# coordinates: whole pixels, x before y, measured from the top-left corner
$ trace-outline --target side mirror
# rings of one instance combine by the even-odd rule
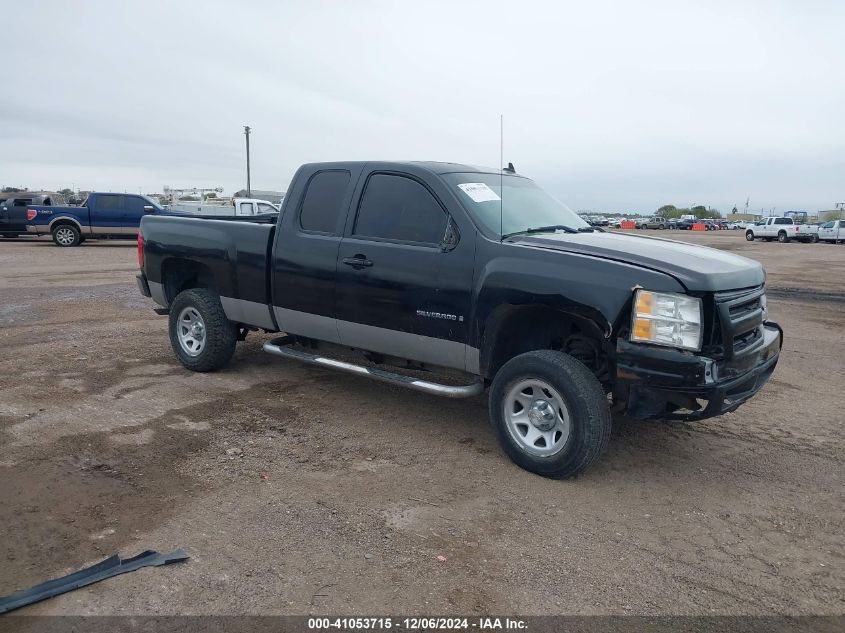
[[[458,229],[451,218],[449,217],[443,239],[441,240],[440,247],[442,252],[448,252],[454,249],[457,245],[460,239]]]
[[[145,214],[151,214],[155,212],[155,207],[151,205],[146,205],[143,207],[144,213]]]

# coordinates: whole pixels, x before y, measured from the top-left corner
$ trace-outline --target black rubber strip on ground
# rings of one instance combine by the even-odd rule
[[[0,597],[0,614],[86,586],[117,575],[134,571],[143,567],[165,565],[186,560],[190,557],[181,548],[164,555],[150,549],[130,558],[124,559],[115,554],[101,562],[63,577],[48,581],[4,597]]]

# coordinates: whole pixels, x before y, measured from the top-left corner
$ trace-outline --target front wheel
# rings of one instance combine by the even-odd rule
[[[749,231],[747,233],[746,231],[745,237],[747,241],[753,242],[755,238],[753,232]]]
[[[817,243],[819,242],[819,238],[817,234],[815,234],[810,238],[811,243]]]
[[[206,289],[191,289],[181,292],[171,304],[169,316],[169,330],[171,346],[182,365],[190,370],[198,372],[208,372],[217,370],[226,365],[234,353],[237,337],[236,326],[227,319],[218,295]]]
[[[74,225],[68,224],[64,224],[55,227],[52,231],[52,239],[57,246],[64,247],[71,247],[78,246],[81,242],[82,237],[80,232]]]
[[[546,477],[564,478],[578,475],[596,461],[608,445],[611,429],[611,417],[607,399],[601,384],[587,367],[569,355],[551,350],[540,350],[522,354],[508,361],[496,374],[491,387],[489,404],[491,420],[503,449],[516,464],[527,470]]]

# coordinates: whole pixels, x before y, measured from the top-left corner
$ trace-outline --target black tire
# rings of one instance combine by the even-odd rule
[[[813,243],[817,243],[819,242],[819,238],[817,234],[815,234],[810,238],[810,242]]]
[[[755,238],[753,233],[752,231],[748,231],[745,233],[745,237],[747,241],[749,241],[753,242]]]
[[[511,359],[498,371],[491,386],[489,399],[490,419],[503,449],[516,464],[529,471],[546,477],[559,478],[572,477],[584,471],[598,459],[607,447],[612,425],[608,400],[600,383],[587,367],[569,355],[551,350],[539,350],[522,354]],[[534,456],[520,445],[512,435],[505,417],[506,396],[521,380],[540,379],[559,393],[569,412],[570,432],[563,446],[554,454],[547,456]]]
[[[780,231],[777,238],[780,243],[787,243],[789,242],[789,238],[786,232],[784,231]]]
[[[72,224],[59,224],[51,229],[52,239],[56,245],[62,247],[73,247],[78,246],[81,242],[81,234],[78,228]]]
[[[224,367],[230,360],[234,352],[237,339],[237,327],[227,319],[218,295],[210,290],[197,288],[183,291],[175,299],[170,306],[169,323],[169,335],[172,349],[183,366],[191,371],[202,372],[211,372]],[[195,356],[190,353],[181,345],[179,333],[180,326],[179,322],[183,312],[190,308],[199,313],[202,321],[204,342],[203,346]]]

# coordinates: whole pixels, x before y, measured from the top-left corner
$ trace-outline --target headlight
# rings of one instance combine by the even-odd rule
[[[630,340],[699,351],[701,347],[702,337],[702,301],[697,298],[675,293],[660,293],[637,289],[635,296]]]

